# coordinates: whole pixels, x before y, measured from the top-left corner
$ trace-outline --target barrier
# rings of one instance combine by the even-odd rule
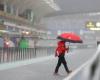
[[[52,47],[46,48],[47,47],[43,48],[0,48],[0,63],[5,63],[17,61],[31,59],[37,57],[50,55],[54,53],[54,49],[56,49]]]
[[[43,56],[54,55],[55,49],[55,47],[43,47],[29,48],[18,48],[14,47],[16,48],[0,48],[0,63],[7,63],[17,61],[30,59]],[[69,45],[70,50],[68,51],[71,51],[75,49],[82,49],[86,48],[86,49],[90,48],[94,48],[98,45],[92,44],[83,44],[85,45],[81,44],[82,45],[77,44],[79,45]]]

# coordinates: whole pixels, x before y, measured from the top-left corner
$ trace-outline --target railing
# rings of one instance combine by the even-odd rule
[[[31,59],[37,57],[50,55],[55,53],[54,52],[55,48],[51,47],[47,48],[46,47],[44,48],[0,48],[0,63],[5,63],[17,61]]]
[[[55,47],[38,47],[36,48],[0,48],[0,63],[7,63],[17,61],[25,60],[34,58],[39,57],[51,55],[53,54],[54,56],[55,51]],[[96,45],[94,44],[85,44],[83,45],[69,45],[69,49],[71,49],[68,51],[73,51],[75,49],[87,49],[92,48],[90,49],[96,48]]]

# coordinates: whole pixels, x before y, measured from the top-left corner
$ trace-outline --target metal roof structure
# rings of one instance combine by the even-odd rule
[[[53,16],[58,15],[69,14],[73,14],[84,13],[99,12],[100,10],[100,0],[0,0],[0,2],[2,2],[6,1],[15,5],[18,7],[19,7],[19,11],[21,12],[25,10],[26,9],[32,9],[35,13],[36,15],[41,16]]]

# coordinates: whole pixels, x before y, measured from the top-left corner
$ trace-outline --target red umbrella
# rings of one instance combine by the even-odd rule
[[[57,38],[67,42],[76,43],[82,43],[82,41],[80,37],[81,36],[76,35],[78,34],[72,33],[62,33],[62,34],[57,37]]]

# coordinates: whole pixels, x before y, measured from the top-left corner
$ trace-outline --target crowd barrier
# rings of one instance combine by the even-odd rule
[[[56,48],[50,47],[46,48],[48,47],[43,48],[45,47],[41,47],[39,48],[0,48],[0,63],[5,63],[17,61],[30,59],[42,56],[45,56],[50,55],[54,53],[54,49]]]
[[[30,59],[38,57],[46,56],[50,55],[54,55],[55,51],[55,47],[43,47],[29,48],[18,48],[14,47],[16,48],[0,48],[0,63],[7,63],[17,61]],[[94,44],[86,44],[82,45],[84,44],[80,45],[79,44],[77,45],[71,45],[70,43],[69,48],[70,50],[68,51],[71,51],[75,49],[85,49],[83,48],[87,49],[90,48],[94,48],[97,46]]]

